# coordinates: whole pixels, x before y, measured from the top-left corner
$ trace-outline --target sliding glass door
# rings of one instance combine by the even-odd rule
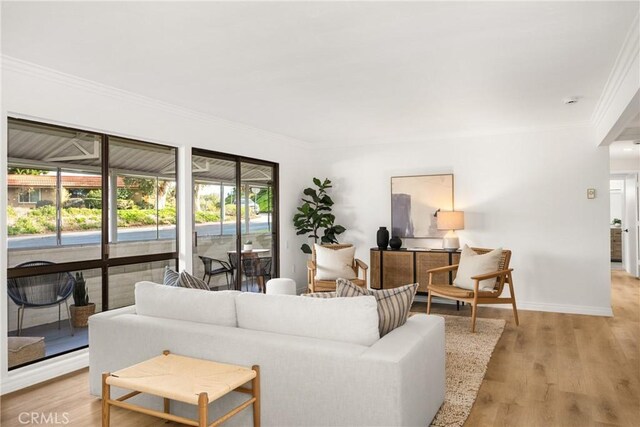
[[[263,291],[266,281],[278,273],[277,246],[277,164],[264,161],[194,149],[192,157],[194,224],[193,271],[207,282],[212,289],[234,289],[253,292]]]

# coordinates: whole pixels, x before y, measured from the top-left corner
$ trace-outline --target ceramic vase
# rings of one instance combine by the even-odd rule
[[[389,231],[385,228],[387,227],[380,227],[378,231],[377,232],[377,245],[379,249],[386,249],[389,243]]]
[[[395,250],[400,249],[402,245],[402,241],[398,236],[394,236],[390,239],[389,243],[390,247]]]

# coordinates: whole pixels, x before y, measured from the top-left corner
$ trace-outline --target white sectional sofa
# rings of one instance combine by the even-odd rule
[[[248,366],[256,364],[261,366],[262,426],[428,426],[444,400],[445,388],[445,355],[444,320],[439,316],[413,315],[405,324],[379,339],[375,297],[322,299],[295,296],[251,294],[232,291],[213,292],[168,287],[141,281],[136,286],[136,305],[95,315],[90,318],[89,326],[91,394],[101,396],[100,377],[102,372],[111,372],[158,355],[165,349],[182,355]],[[241,402],[246,396],[232,393],[210,405],[211,421]],[[231,426],[252,425],[252,411],[246,410],[224,424]],[[151,396],[137,396],[138,403],[161,410],[162,400]],[[195,416],[195,407],[174,403],[171,411],[184,416]],[[118,397],[124,390],[113,389],[112,395]]]

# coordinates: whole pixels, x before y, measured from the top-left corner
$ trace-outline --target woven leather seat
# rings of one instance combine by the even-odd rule
[[[444,285],[437,284],[433,285],[429,285],[428,290],[436,292],[440,295],[446,295],[450,296],[454,298],[473,298],[474,292],[470,290],[460,288],[450,285]],[[495,290],[493,291],[479,291],[478,294],[479,297],[494,297],[499,296]]]

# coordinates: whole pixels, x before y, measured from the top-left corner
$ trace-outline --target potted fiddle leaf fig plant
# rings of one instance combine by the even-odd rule
[[[95,313],[95,303],[89,302],[89,298],[87,285],[82,273],[76,273],[73,294],[74,303],[70,308],[73,327],[88,327],[88,317]]]
[[[297,208],[297,212],[293,218],[294,226],[297,231],[296,235],[306,235],[317,243],[325,244],[338,243],[337,236],[345,231],[346,228],[335,223],[335,215],[332,214],[333,201],[326,191],[333,187],[330,179],[325,179],[321,181],[317,178],[313,178],[313,182],[317,188],[306,188],[303,190],[302,205]],[[307,254],[312,254],[310,245],[306,243],[301,246],[301,250]]]

